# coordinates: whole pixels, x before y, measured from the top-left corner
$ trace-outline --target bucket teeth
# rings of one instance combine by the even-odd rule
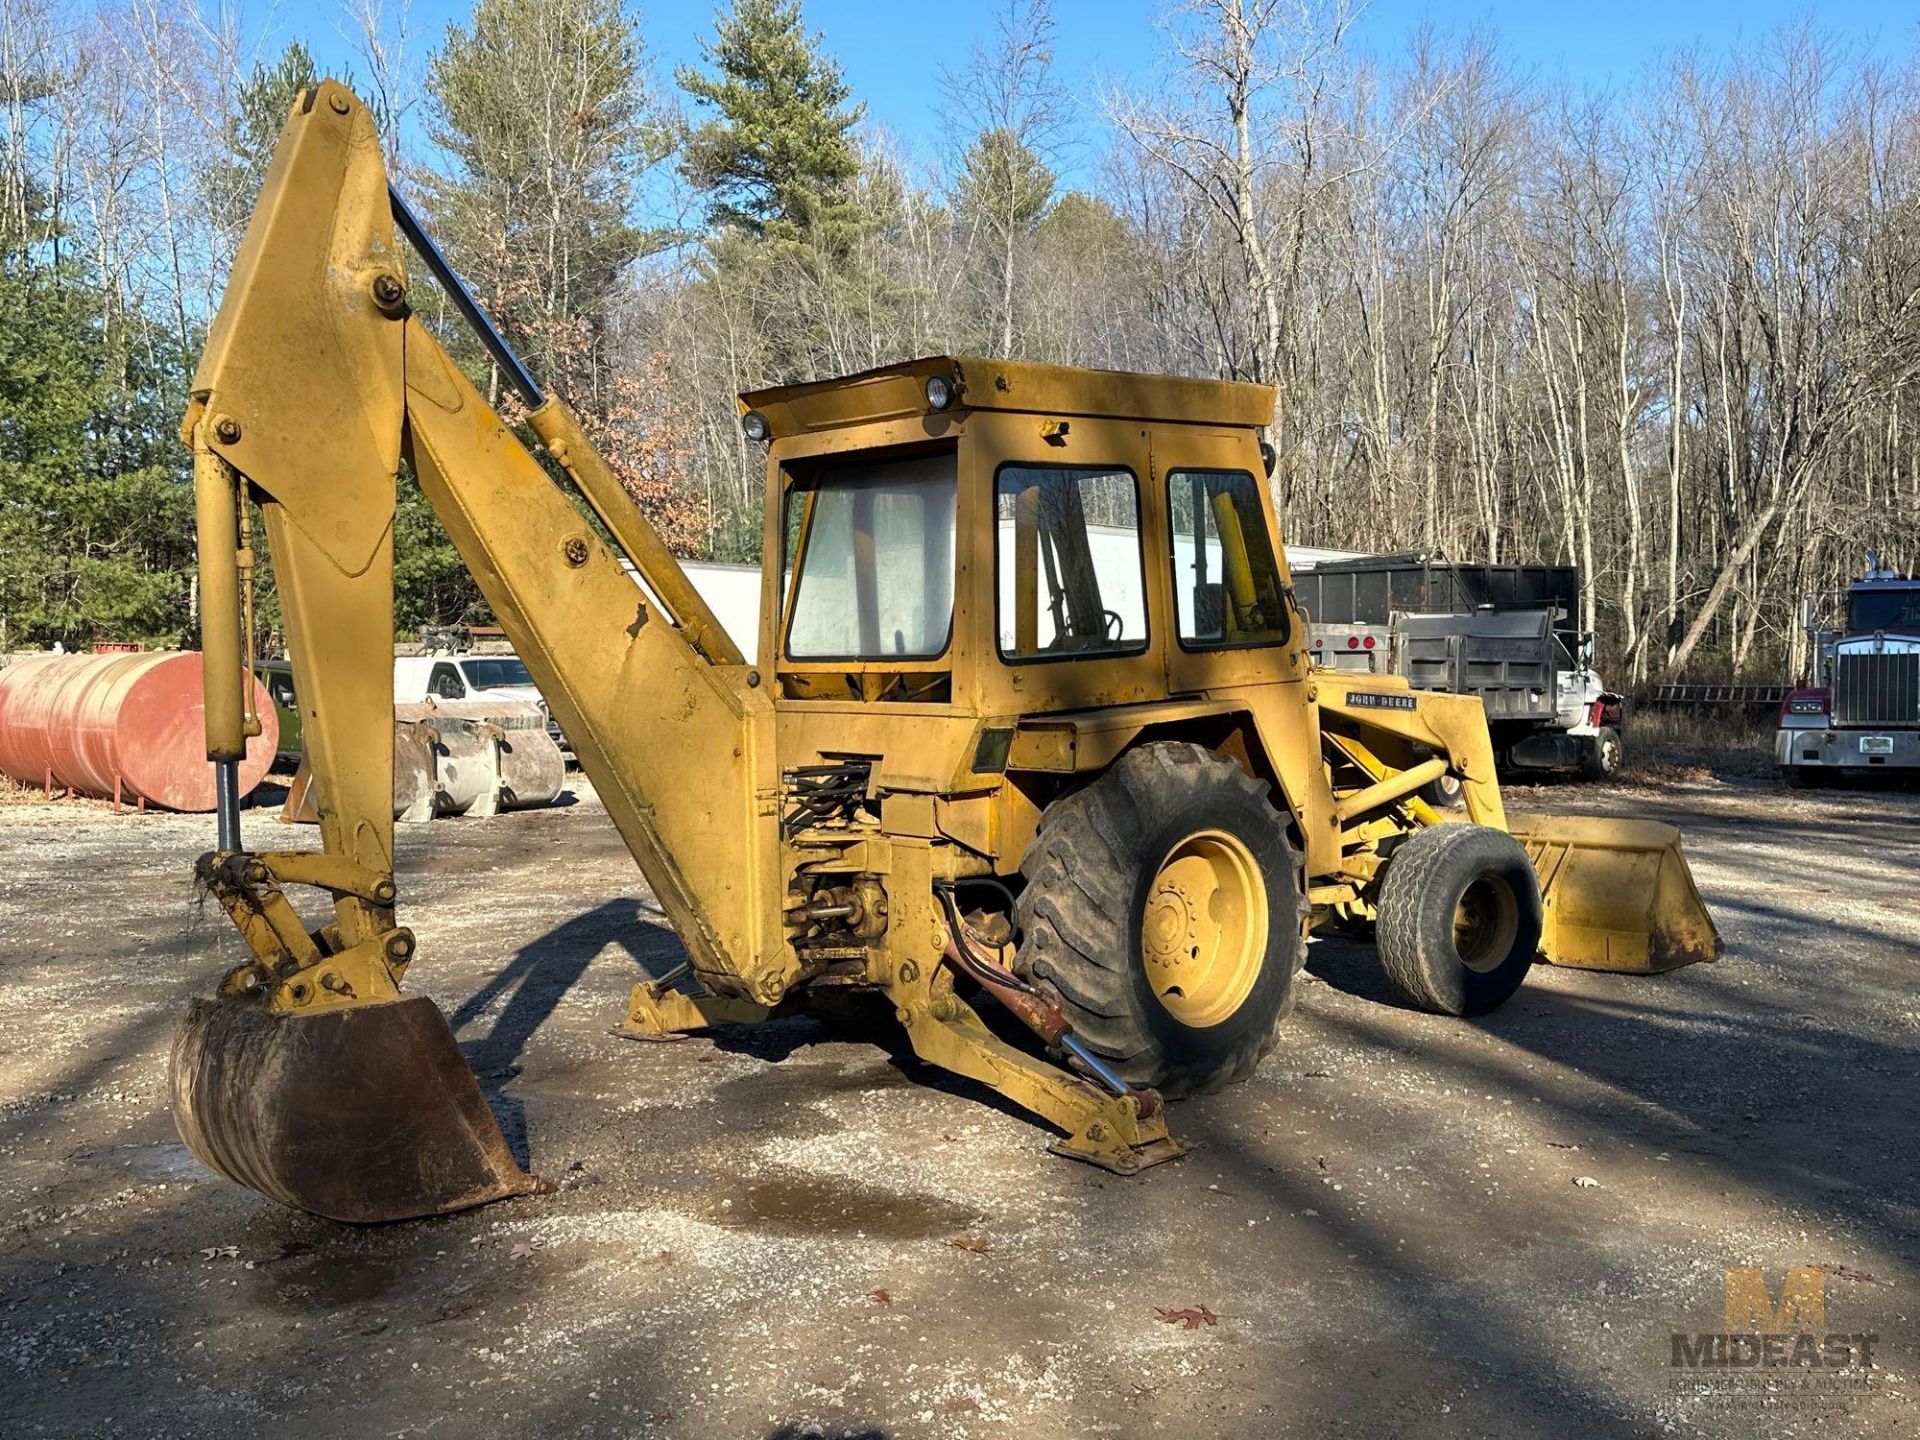
[[[209,1168],[272,1199],[337,1221],[372,1223],[447,1213],[552,1187],[518,1166],[444,1017],[430,998],[417,996],[302,1015],[277,1013],[259,995],[194,1000],[175,1037],[169,1070],[174,1114],[183,1140]]]

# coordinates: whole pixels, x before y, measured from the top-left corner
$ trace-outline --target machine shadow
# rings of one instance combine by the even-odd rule
[[[1840,1261],[1867,1247],[1912,1256],[1920,1228],[1910,1136],[1920,1119],[1920,1075],[1910,1048],[1840,1029],[1789,1009],[1755,1006],[1734,980],[1696,971],[1689,982],[1715,991],[1710,1014],[1698,995],[1635,989],[1660,983],[1621,976],[1620,994],[1592,995],[1527,988],[1499,1012],[1470,1020],[1422,1016],[1414,1034],[1366,945],[1333,941],[1315,947],[1315,967],[1336,994],[1298,1014],[1336,1055],[1389,1051],[1459,1097],[1433,1101],[1428,1124],[1445,1131],[1444,1107],[1505,1111],[1607,1163],[1667,1156],[1703,1166],[1728,1215],[1784,1212],[1848,1238],[1836,1254],[1821,1247],[1808,1260]],[[1535,1433],[1567,1433],[1569,1404],[1577,1410],[1573,1433],[1622,1436],[1655,1433],[1660,1376],[1582,1360],[1578,1347],[1543,1346],[1539,1313],[1507,1280],[1464,1278],[1453,1261],[1400,1246],[1423,1226],[1394,1210],[1330,1202],[1323,1176],[1271,1146],[1256,1144],[1230,1122],[1231,1107],[1206,1100],[1174,1109],[1175,1122],[1228,1188],[1308,1217],[1335,1253],[1365,1256],[1355,1283],[1407,1318],[1404,1341],[1417,1353],[1492,1378],[1512,1419]],[[1506,1200],[1435,1171],[1436,1196],[1422,1204],[1465,1235],[1494,1233],[1511,1222]],[[1604,1236],[1539,1250],[1529,1286],[1579,1308],[1567,1274],[1610,1262]],[[1710,1265],[1728,1245],[1727,1237],[1709,1222],[1690,1241]],[[1425,1027],[1473,1026],[1482,1036],[1467,1044],[1425,1039]],[[1440,1342],[1465,1346],[1448,1357]]]
[[[499,1005],[499,1010],[484,1035],[460,1040],[461,1051],[475,1074],[515,1158],[523,1168],[530,1165],[530,1145],[523,1104],[505,1088],[519,1073],[519,1060],[531,1039],[581,978],[590,963],[611,945],[619,947],[643,975],[663,973],[682,957],[681,941],[666,923],[649,915],[636,898],[624,897],[579,914],[527,944],[448,1017],[456,1037]]]

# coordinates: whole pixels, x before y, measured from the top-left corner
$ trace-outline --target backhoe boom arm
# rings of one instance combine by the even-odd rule
[[[798,970],[781,930],[772,709],[765,690],[561,400],[540,391],[387,182],[371,117],[346,88],[327,81],[302,96],[277,149],[196,377],[182,436],[193,446],[200,531],[209,758],[224,766],[244,744],[245,605],[251,502],[260,506],[298,690],[334,914],[308,936],[279,888],[316,880],[275,856],[250,856],[240,844],[237,806],[223,805],[217,850],[202,861],[201,877],[235,919],[254,954],[223,987],[285,1022],[350,1011],[364,1030],[382,1008],[397,1010],[413,937],[395,924],[392,787],[393,551],[397,471],[405,462],[539,687],[710,991],[766,1004],[779,1000]],[[396,219],[529,408],[527,420],[564,479],[537,461],[411,309]],[[238,1119],[214,1115],[226,1102],[203,1081],[184,1103],[197,1118],[187,1137],[211,1164],[270,1193],[299,1192],[300,1177],[260,1177],[254,1152],[273,1143],[254,1133],[288,1097],[231,1101]],[[633,583],[617,547],[648,587]]]

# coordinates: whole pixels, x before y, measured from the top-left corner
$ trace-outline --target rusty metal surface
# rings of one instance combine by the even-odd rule
[[[261,996],[195,1000],[176,1034],[169,1067],[174,1114],[181,1136],[198,1157],[217,1172],[272,1199],[339,1221],[369,1223],[447,1213],[551,1187],[518,1166],[442,1014],[429,997],[415,996],[384,1004],[355,1006],[312,1015],[275,1015]]]
[[[29,786],[47,784],[94,796],[139,801],[185,812],[210,811],[214,804],[214,779],[204,739],[201,658],[197,652],[32,656],[0,672],[0,771]],[[238,768],[241,794],[251,792],[272,765],[278,734],[277,714],[265,688],[253,681],[255,712],[261,717],[262,733],[248,739]]]

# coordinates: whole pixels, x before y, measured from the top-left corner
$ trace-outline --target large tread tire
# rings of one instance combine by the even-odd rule
[[[1421,829],[1401,842],[1388,859],[1379,886],[1376,944],[1386,975],[1402,997],[1419,1009],[1456,1016],[1486,1013],[1508,1000],[1525,979],[1538,951],[1544,913],[1537,879],[1523,847],[1508,833],[1480,825],[1451,823]],[[1473,906],[1485,916],[1478,944],[1470,940],[1471,963],[1462,952],[1455,929],[1456,915],[1471,889]]]
[[[1278,1029],[1293,1007],[1295,975],[1306,957],[1301,927],[1301,860],[1263,786],[1230,761],[1194,744],[1162,742],[1131,750],[1097,781],[1049,805],[1021,865],[1026,882],[1016,908],[1022,939],[1015,970],[1059,1001],[1079,1038],[1130,1084],[1156,1087],[1168,1098],[1208,1092],[1248,1077],[1276,1042]],[[1198,1029],[1183,1023],[1160,1001],[1147,975],[1141,940],[1145,909],[1161,865],[1184,841],[1203,831],[1225,832],[1250,851],[1264,886],[1268,924],[1261,965],[1243,1001],[1221,1021]]]

